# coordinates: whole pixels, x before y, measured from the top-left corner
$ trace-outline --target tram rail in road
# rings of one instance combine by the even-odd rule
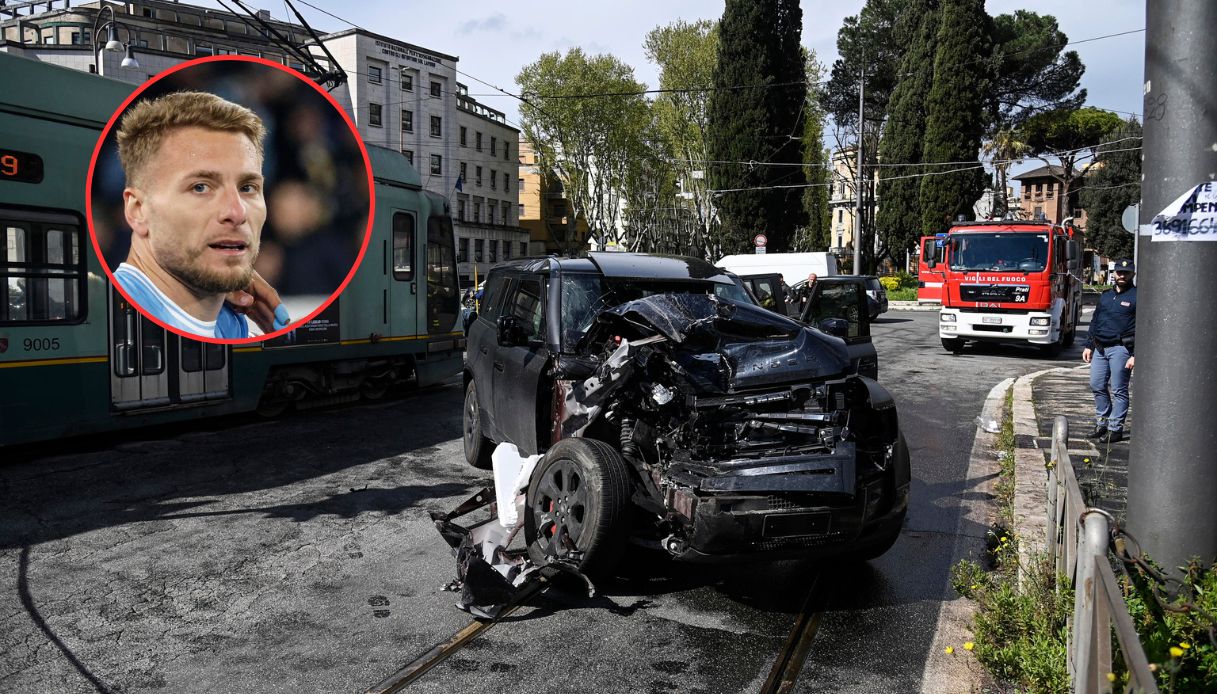
[[[761,689],[759,694],[786,694],[792,690],[808,654],[823,615],[822,607],[823,601],[817,590],[820,582],[821,573],[817,571],[811,578],[810,586],[802,607],[796,617],[792,628]],[[541,580],[526,587],[513,602],[505,606],[495,619],[486,621],[475,620],[448,638],[440,642],[378,684],[368,689],[365,694],[392,694],[403,690],[433,668],[464,647],[550,585],[549,581]]]

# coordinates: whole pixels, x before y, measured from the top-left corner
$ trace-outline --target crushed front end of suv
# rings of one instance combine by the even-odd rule
[[[500,443],[514,444],[523,456],[541,455],[527,480],[521,522],[531,559],[537,563],[573,556],[586,573],[611,572],[629,543],[660,548],[679,560],[806,557],[845,554],[866,558],[884,553],[898,538],[908,504],[910,462],[891,395],[877,382],[854,371],[843,340],[754,305],[733,278],[700,259],[594,252],[589,258],[524,260],[491,271],[481,312],[470,327],[464,412],[465,456],[471,465],[489,469],[492,449]]]

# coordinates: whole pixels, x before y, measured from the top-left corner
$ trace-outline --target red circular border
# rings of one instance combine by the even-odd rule
[[[300,73],[286,66],[259,57],[235,55],[223,55],[193,59],[167,69],[139,86],[119,107],[109,119],[94,148],[86,182],[86,220],[93,248],[110,283],[142,315],[157,325],[177,335],[201,342],[226,345],[239,345],[257,343],[282,336],[302,326],[325,310],[348,286],[361,264],[369,244],[375,217],[375,183],[367,148],[350,116],[329,93]],[[104,142],[118,119],[132,102],[152,85],[169,75],[199,64],[219,61],[237,61],[257,63],[284,71],[307,84],[324,97],[342,117],[358,145],[363,158],[367,175],[368,201],[368,220],[360,250],[350,270],[338,288],[316,309],[300,320],[293,319],[289,326],[274,332],[240,339],[224,339],[197,335],[169,325],[152,316],[133,300],[115,279],[104,257],[94,229],[92,202],[93,180],[98,158]]]

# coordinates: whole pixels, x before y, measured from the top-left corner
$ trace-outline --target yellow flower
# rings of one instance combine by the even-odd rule
[[[1088,463],[1090,462],[1090,458],[1088,457],[1084,457],[1083,460],[1084,463]]]
[[[965,650],[970,651],[972,651],[974,647],[974,643],[970,641],[966,642],[965,642],[963,646]]]
[[[1172,657],[1177,658],[1182,656],[1184,652],[1182,648],[1172,646],[1169,650]]]
[[[1008,542],[1008,538],[1007,536],[1003,536],[1000,538],[1000,542],[1004,543]]]
[[[1115,682],[1117,678],[1116,677],[1115,673],[1108,672],[1106,675],[1108,681],[1111,682]]]
[[[1185,650],[1190,649],[1190,643],[1186,642],[1179,642],[1179,647]]]
[[[970,590],[977,590],[979,586],[977,585],[979,584],[973,584],[970,586]]]
[[[954,649],[953,646],[947,646],[944,650],[945,653],[949,655],[954,653]]]

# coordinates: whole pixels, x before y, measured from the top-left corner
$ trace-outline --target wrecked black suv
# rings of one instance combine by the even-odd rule
[[[524,259],[491,270],[481,311],[469,330],[464,413],[464,451],[469,464],[487,469],[495,443],[514,443],[522,455],[542,454],[526,491],[523,524],[530,553],[537,559],[576,552],[586,570],[611,568],[628,542],[662,548],[678,559],[693,560],[749,556],[772,558],[846,554],[869,558],[883,553],[897,540],[908,504],[910,467],[892,396],[875,381],[853,371],[842,340],[756,306],[730,275],[694,258],[619,253],[592,253],[589,258]]]

